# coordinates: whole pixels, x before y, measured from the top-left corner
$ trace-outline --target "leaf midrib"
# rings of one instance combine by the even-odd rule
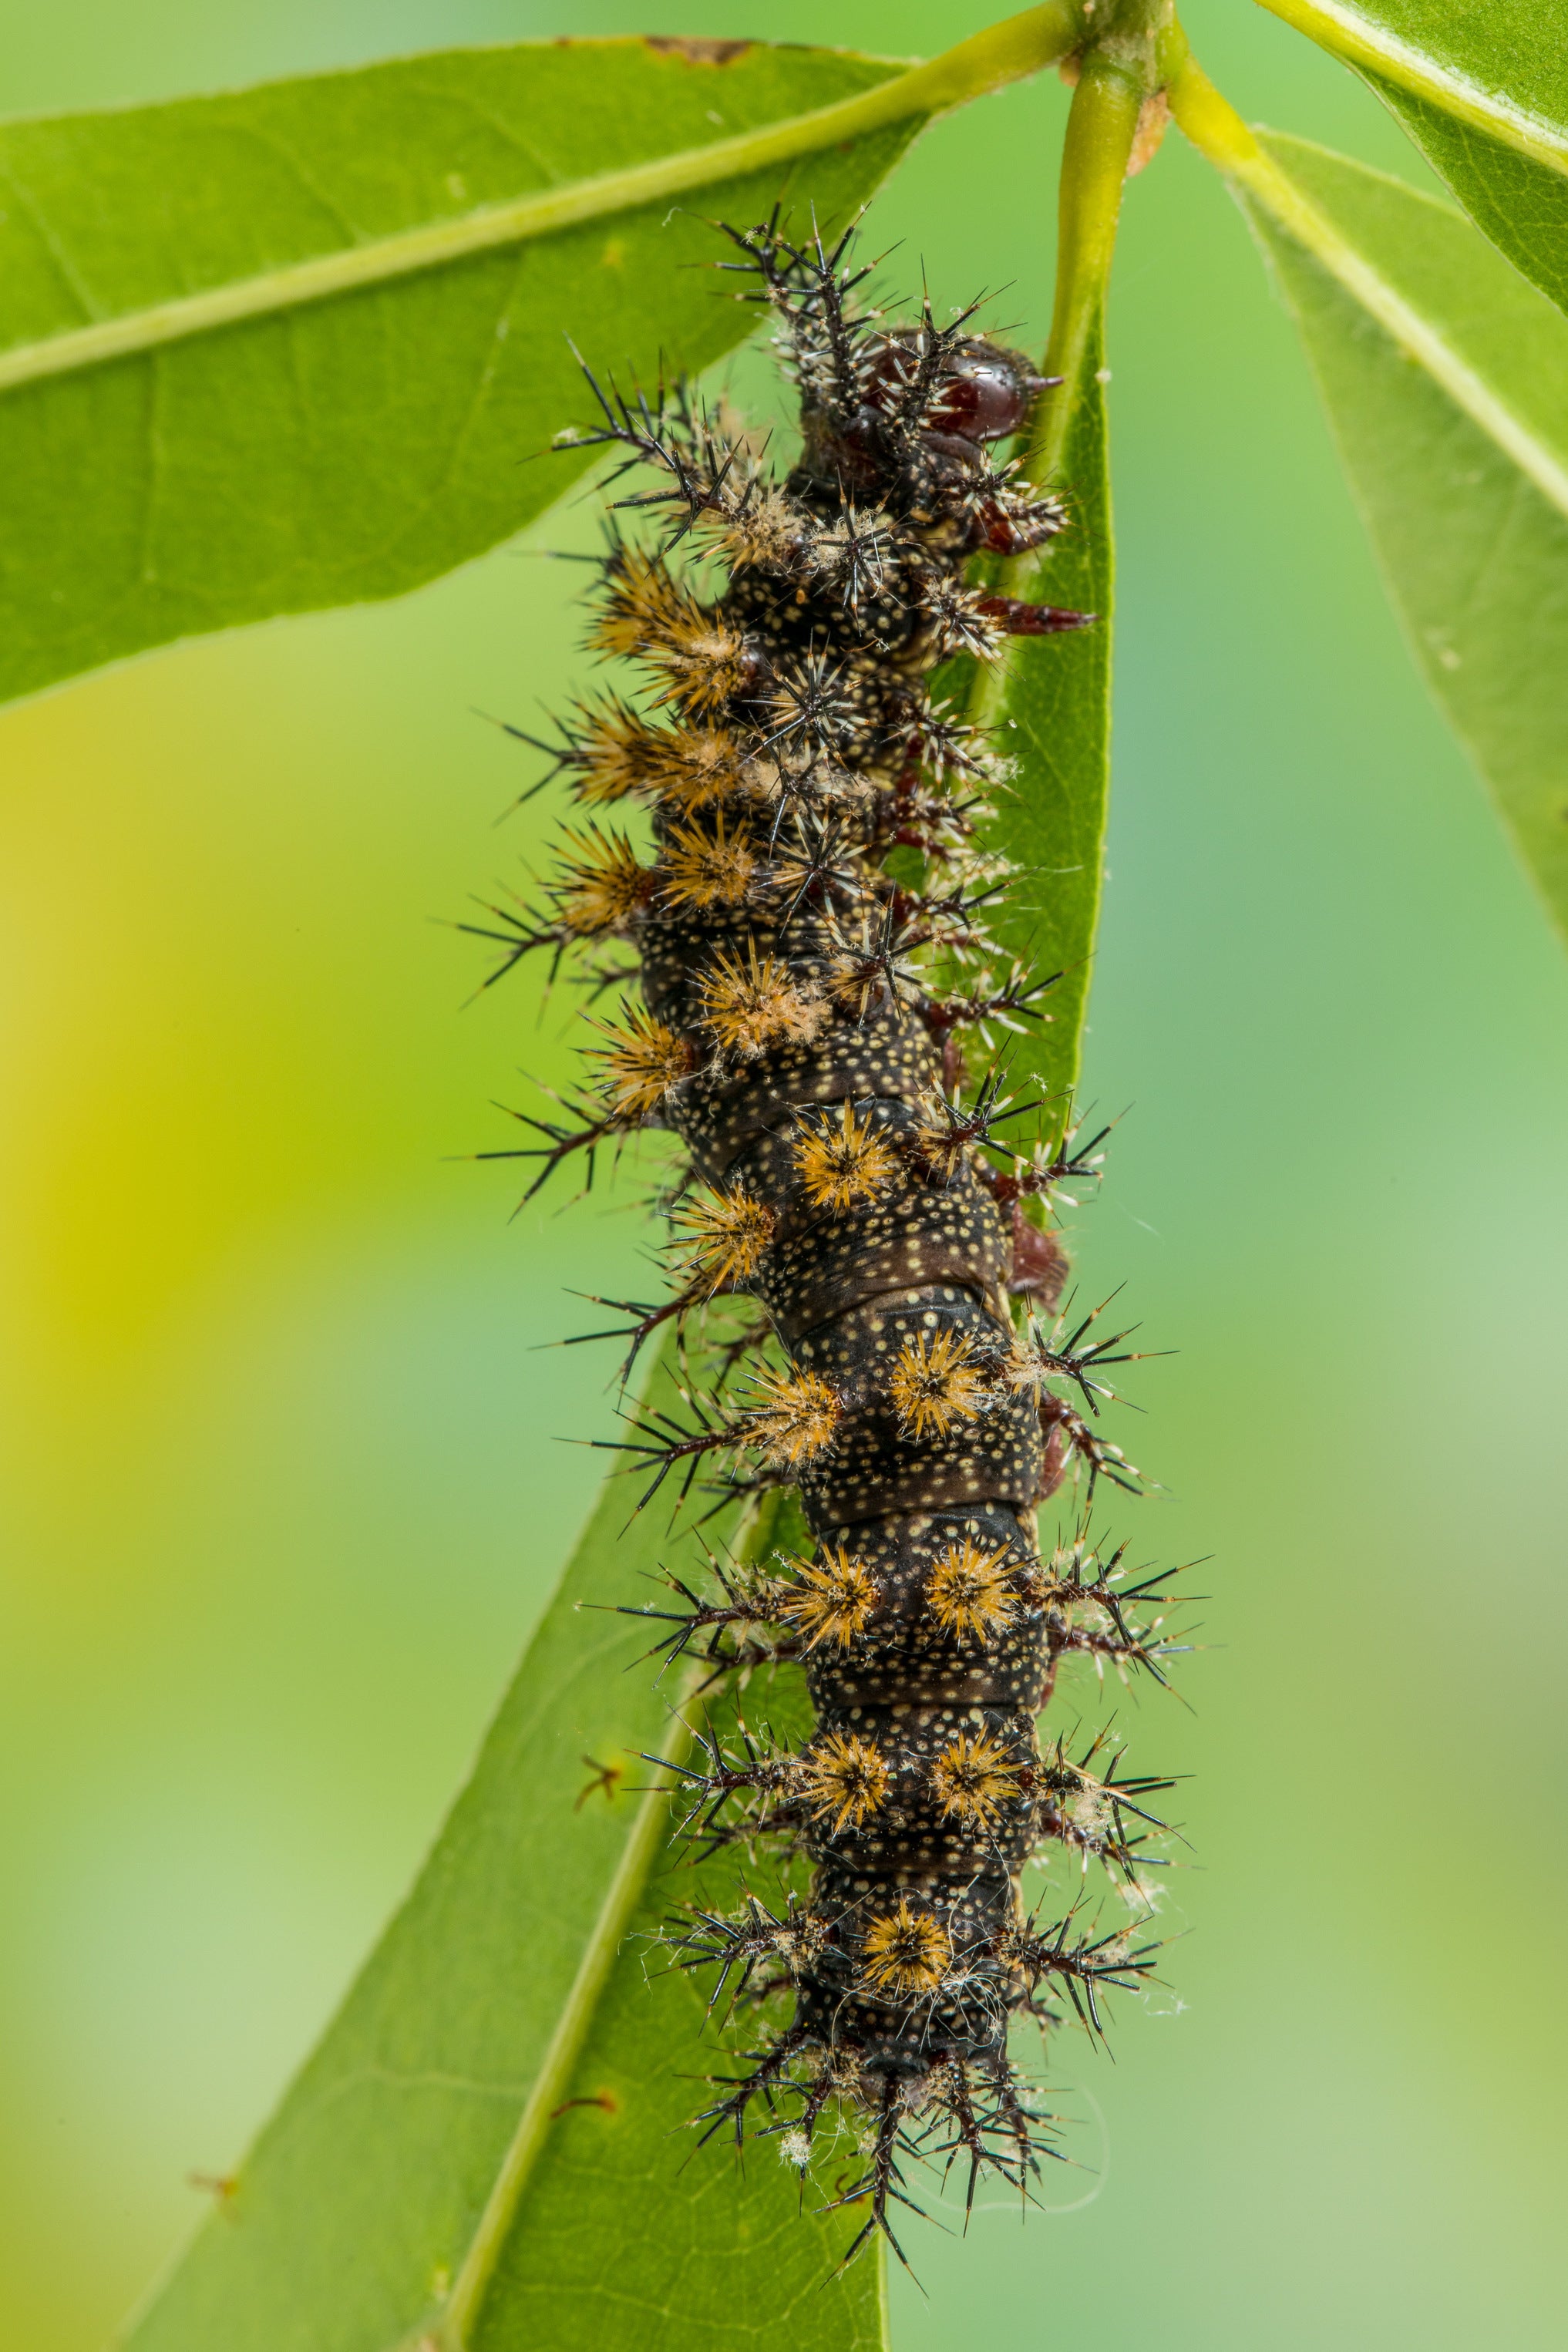
[[[926,110],[916,95],[879,110],[868,122],[866,100],[900,91],[919,76],[907,72],[869,93],[724,140],[474,210],[450,220],[425,225],[77,328],[0,352],[0,392],[141,354],[179,341],[418,275],[490,250],[519,245],[594,218],[630,210],[702,184],[804,154],[858,131],[879,128]]]
[[[1005,83],[1037,72],[1067,52],[1079,34],[1080,0],[1041,0],[1041,4],[990,27],[924,64],[889,60],[889,79],[853,97],[703,145],[419,226],[37,340],[0,354],[0,394],[145,353],[194,337],[396,281],[489,251],[517,246],[576,224],[647,205],[714,182],[755,172],[914,119],[931,117]]]
[[[1270,135],[1247,127],[1188,55],[1171,79],[1170,95],[1174,119],[1195,145],[1288,236],[1318,261],[1385,332],[1422,365],[1458,408],[1480,428],[1559,512],[1568,519],[1568,463],[1498,394],[1303,191],[1261,141]],[[1447,213],[1440,201],[1391,181],[1405,195]],[[1316,142],[1291,139],[1288,143],[1310,150]],[[1370,177],[1391,179],[1360,165]]]
[[[1236,176],[1288,234],[1310,251],[1381,327],[1418,362],[1461,410],[1501,449],[1552,504],[1568,519],[1568,465],[1483,377],[1300,189],[1264,147],[1259,149],[1258,166]],[[1394,183],[1404,194],[1447,214],[1451,208],[1402,183]],[[1293,144],[1310,147],[1315,142],[1293,141]]]
[[[637,1908],[668,1813],[668,1793],[692,1737],[682,1708],[694,1691],[685,1688],[666,1739],[673,1753],[638,1801],[639,1810],[586,1943],[573,1985],[485,2206],[436,2326],[416,2331],[417,2345],[439,2352],[464,2352],[556,2109],[565,2092],[612,1966]]]

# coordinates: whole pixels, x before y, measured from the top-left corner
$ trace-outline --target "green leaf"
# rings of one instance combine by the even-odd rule
[[[878,2262],[832,2276],[858,2216],[816,2217],[818,2202],[766,2149],[742,2174],[722,2147],[696,2150],[689,2123],[716,2056],[691,1980],[651,1966],[649,1937],[675,1906],[707,1895],[726,1903],[725,1867],[696,1874],[668,1855],[670,1811],[639,1750],[679,1759],[680,1688],[659,1688],[645,1654],[662,1629],[606,1612],[602,1604],[658,1605],[649,1579],[661,1562],[691,1578],[702,1564],[692,1537],[671,1538],[658,1507],[633,1517],[637,1484],[613,1476],[427,1863],[338,2014],[237,2175],[235,2186],[128,2336],[132,2352],[389,2352],[395,2345],[640,2352],[874,2352],[883,2343]],[[804,1693],[753,1685],[747,1715],[787,1717]],[[599,1764],[616,1772],[612,1794],[594,1783]],[[716,1542],[733,1528],[732,1512],[705,1531]]]
[[[976,678],[970,714],[1015,766],[984,842],[1019,869],[993,910],[991,927],[1005,948],[1039,976],[1061,972],[1042,1004],[1044,1018],[1001,1056],[1015,1076],[1014,1088],[1046,1097],[1041,1132],[1058,1133],[1078,1081],[1101,894],[1109,796],[1113,561],[1106,415],[1097,325],[1055,478],[1071,520],[1042,561],[1027,557],[1005,567],[996,584],[1008,593],[1094,614],[1092,626],[1055,635],[1013,640],[1005,669]]]
[[[1486,0],[1486,5],[1458,7],[1448,0],[1265,0],[1263,4],[1355,64],[1491,241],[1562,308],[1568,309],[1568,8],[1563,0]]]
[[[742,2168],[731,2138],[697,2147],[689,2122],[702,2095],[701,2070],[740,2074],[739,2052],[760,2045],[757,2012],[746,2011],[721,2043],[704,2014],[703,1989],[689,1975],[668,1973],[655,1939],[672,1916],[695,1905],[712,1914],[735,1914],[747,1889],[779,1912],[788,1886],[804,1893],[810,1874],[803,1865],[782,1882],[764,1857],[721,1856],[694,1868],[666,1846],[583,2047],[568,2095],[580,2103],[551,2132],[474,2336],[475,2352],[731,2352],[737,2341],[798,2352],[884,2352],[883,2249],[871,2246],[838,2278],[833,2267],[866,2218],[862,2208],[823,2219],[816,2210],[857,2176],[862,2160],[851,2137],[822,2148],[805,2180],[782,2162],[775,2140],[751,2141]],[[814,1720],[799,1671],[781,1668],[754,1676],[744,1694],[745,1722],[799,1747]],[[722,1734],[739,1711],[732,1700],[714,1707],[712,1727]],[[810,1549],[803,1522],[795,1546]]]
[[[1375,74],[1367,73],[1366,79],[1493,244],[1562,309],[1568,311],[1568,175],[1517,152]]]
[[[743,339],[755,313],[724,300],[711,272],[714,218],[749,225],[778,205],[826,228],[860,206],[931,116],[1054,62],[1080,38],[1080,0],[1043,0],[923,65],[744,39],[563,40],[427,56],[172,105],[0,127],[0,465],[8,489],[0,532],[0,701],[171,638],[281,613],[401,593],[512,534],[560,495],[587,458],[547,452],[556,432],[592,408],[563,336],[628,382],[700,371]]]
[[[1268,171],[1242,178],[1243,199],[1277,268],[1412,648],[1432,692],[1487,782],[1523,860],[1560,925],[1568,930],[1568,793],[1563,759],[1568,740],[1568,321],[1517,276],[1458,214],[1398,182],[1299,140],[1270,134],[1261,140]]]
[[[564,333],[601,366],[651,382],[663,365],[699,371],[745,337],[755,312],[718,298],[711,218],[762,218],[777,199],[838,219],[867,199],[931,109],[907,99],[879,126],[875,92],[919,79],[881,60],[826,49],[626,39],[455,51],[145,109],[12,124],[0,131],[0,469],[7,487],[0,534],[0,700],[160,642],[268,615],[398,593],[493,546],[555,500],[586,459],[540,453],[590,405]]]

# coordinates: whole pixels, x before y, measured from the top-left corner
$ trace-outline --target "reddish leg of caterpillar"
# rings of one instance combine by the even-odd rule
[[[1050,1427],[1046,1441],[1040,1486],[1037,1500],[1043,1502],[1049,1499],[1060,1486],[1067,1472],[1070,1449],[1062,1427],[1058,1423]]]
[[[997,623],[1008,634],[1028,635],[1051,634],[1088,627],[1098,620],[1098,615],[1003,595],[994,595],[979,600],[978,612]]]
[[[1012,1203],[1012,1268],[1007,1280],[1011,1296],[1031,1298],[1053,1312],[1058,1304],[1069,1269],[1068,1257],[1053,1234],[1032,1223],[1024,1214],[1021,1202],[1016,1200]]]

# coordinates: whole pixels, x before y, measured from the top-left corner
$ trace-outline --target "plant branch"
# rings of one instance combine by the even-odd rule
[[[1568,137],[1561,129],[1446,67],[1339,0],[1258,0],[1260,5],[1351,65],[1367,69],[1549,168],[1568,174]]]
[[[1152,75],[1097,47],[1082,62],[1070,111],[1063,153],[1058,202],[1057,279],[1045,372],[1063,381],[1040,397],[1025,470],[1041,487],[1056,479],[1090,351],[1097,346],[1109,284],[1123,187],[1142,103],[1152,84]]]
[[[1394,341],[1429,373],[1451,400],[1484,431],[1558,510],[1568,517],[1568,470],[1554,451],[1483,381],[1429,320],[1418,313],[1299,188],[1184,49],[1167,86],[1175,121],[1193,143],[1283,231],[1314,257]]]
[[[59,333],[0,354],[0,391],[120,360],[247,320],[273,315],[439,268],[480,252],[512,247],[584,221],[670,200],[721,180],[768,169],[909,121],[924,121],[1048,67],[1071,52],[1083,38],[1082,0],[1047,0],[852,99],[705,145],[380,238]]]

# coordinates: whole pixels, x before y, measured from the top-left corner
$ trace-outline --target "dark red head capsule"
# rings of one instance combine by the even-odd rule
[[[980,341],[956,345],[944,369],[941,391],[929,414],[929,426],[981,445],[1010,436],[1022,427],[1033,400],[1048,380],[1037,374],[1025,356]]]
[[[921,415],[907,415],[921,375],[921,335],[912,331],[889,334],[867,372],[862,395],[865,407],[893,419],[903,415],[923,438],[960,440],[976,446],[1008,436],[1021,428],[1036,394],[1047,383],[1026,356],[975,338],[954,343],[943,352],[940,376],[921,404]]]

